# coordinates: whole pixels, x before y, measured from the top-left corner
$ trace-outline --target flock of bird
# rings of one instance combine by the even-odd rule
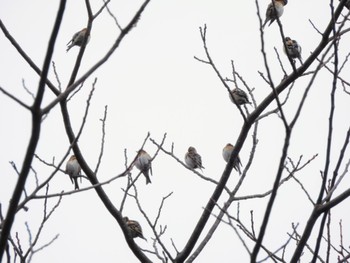
[[[137,169],[145,176],[146,180],[146,184],[151,183],[150,174],[152,175],[152,166],[151,164],[152,160],[151,156],[144,150],[142,149],[137,152],[137,156],[134,164]],[[79,164],[75,155],[72,155],[69,159],[66,164],[66,172],[69,176],[72,182],[75,186],[75,190],[79,189],[78,178],[81,177],[81,167]],[[190,146],[185,154],[185,162],[188,168],[193,169],[204,169],[201,156],[194,147]],[[229,143],[223,148],[222,153],[223,159],[228,162],[234,148],[232,144]],[[234,160],[234,168],[241,174],[240,168],[242,165],[239,156]]]
[[[288,4],[288,0],[273,0],[268,6],[266,12],[266,16],[265,20],[263,24],[263,29],[270,20],[269,27],[277,18],[281,17],[284,11],[284,6]],[[284,51],[288,56],[294,60],[297,59],[299,60],[302,65],[301,54],[301,48],[299,44],[298,44],[296,40],[293,40],[289,37],[285,37],[284,42],[285,40]]]
[[[151,163],[152,159],[151,156],[144,150],[142,149],[138,151],[136,159],[134,164],[146,178],[146,184],[151,183],[150,176],[150,172],[152,176],[152,167]],[[75,190],[79,190],[78,180],[79,176],[81,179],[81,167],[79,164],[75,155],[72,155],[69,159],[66,164],[66,172],[69,176],[72,182],[75,186]],[[185,162],[188,168],[193,169],[204,169],[202,162],[202,158],[194,147],[190,146],[187,151],[185,155]],[[144,238],[141,226],[137,221],[131,220],[127,217],[122,217],[129,230],[132,237],[133,238],[139,237],[147,240]],[[222,154],[224,160],[228,162],[234,148],[232,144],[228,143],[223,149]],[[241,174],[240,166],[242,165],[239,156],[234,161],[234,168]]]
[[[288,4],[288,0],[274,0],[267,6],[266,13],[266,17],[264,22],[262,26],[264,28],[269,22],[269,27],[277,18],[281,17],[284,11],[284,6]],[[285,37],[284,40],[283,51],[284,49],[285,54],[291,58],[293,63],[295,63],[295,59],[299,60],[300,64],[303,64],[301,56],[302,51],[301,47],[296,40],[294,40],[289,37]],[[237,105],[250,104],[247,94],[242,90],[236,87],[230,91],[229,96],[231,101]],[[350,0],[348,0],[349,4],[350,7]]]
[[[281,17],[284,11],[284,6],[288,4],[288,0],[272,0],[269,4],[266,11],[266,18],[263,24],[263,29],[269,21],[269,27],[277,18]],[[150,174],[152,175],[151,156],[144,150],[142,149],[138,151],[134,165],[142,172],[146,179],[146,184],[151,183]],[[75,156],[72,154],[66,165],[66,172],[75,186],[75,190],[79,189],[78,180],[81,174],[81,168]],[[293,40],[289,37],[285,37],[284,52],[293,60],[294,64],[297,58],[302,65],[301,52],[301,48],[297,41]],[[193,169],[204,169],[201,156],[194,147],[190,146],[185,155],[185,162],[188,168]],[[242,90],[238,88],[234,88],[229,94],[231,101],[237,105],[250,104],[247,94]],[[140,237],[146,240],[143,235],[141,226],[137,221],[131,220],[127,217],[122,217],[129,230],[132,238]],[[67,45],[67,52],[74,46],[82,46],[86,37],[87,29],[85,28],[74,34],[71,40]],[[222,150],[222,155],[225,162],[228,162],[234,148],[232,144],[228,143]],[[234,162],[234,168],[241,174],[240,168],[242,165],[238,155]],[[348,0],[346,4],[346,8],[350,9],[350,0]],[[90,35],[87,35],[86,44],[90,41]]]

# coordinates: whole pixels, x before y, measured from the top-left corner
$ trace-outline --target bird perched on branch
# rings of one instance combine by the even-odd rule
[[[202,170],[202,169],[206,169],[202,166],[202,161],[201,157],[197,152],[197,151],[194,147],[190,146],[188,149],[188,151],[185,155],[185,162],[187,166],[191,169],[195,169],[198,168]]]
[[[66,172],[69,176],[73,184],[74,182],[75,186],[75,190],[79,189],[78,181],[78,177],[79,177],[81,172],[81,168],[75,156],[73,154],[68,161],[66,165]]]
[[[234,146],[232,144],[228,143],[227,144],[223,149],[222,154],[224,160],[225,160],[227,164],[229,160],[233,150],[234,150]],[[236,157],[233,164],[233,168],[241,174],[240,166],[242,166],[239,156]]]
[[[293,59],[293,62],[295,62],[296,57],[300,62],[302,65],[301,51],[302,51],[301,47],[297,42],[296,40],[293,40],[289,37],[285,37],[285,41],[284,52],[288,55]]]
[[[72,38],[67,44],[67,48],[66,52],[68,52],[73,46],[77,46],[81,47],[83,44],[85,37],[87,33],[87,28],[85,28],[80,31],[75,33]],[[89,42],[90,38],[90,33],[87,37],[87,40],[86,45]]]
[[[239,105],[248,104],[252,104],[249,101],[247,94],[242,90],[238,88],[232,89],[229,95],[231,101],[235,104]]]
[[[145,240],[147,240],[143,235],[142,229],[140,224],[136,221],[135,220],[131,220],[127,217],[123,217],[123,219],[129,230],[132,237],[133,238],[139,237]]]
[[[273,2],[269,3],[269,4],[266,11],[266,18],[262,28],[264,28],[266,24],[270,21],[269,26],[278,18],[281,17],[284,11],[284,6],[287,5],[288,1],[286,0],[273,0]]]
[[[138,151],[138,155],[136,160],[135,162],[135,166],[143,173],[146,178],[146,184],[151,183],[150,176],[149,177],[150,172],[152,175],[151,159],[152,159],[150,155],[145,151],[141,149],[141,150]]]

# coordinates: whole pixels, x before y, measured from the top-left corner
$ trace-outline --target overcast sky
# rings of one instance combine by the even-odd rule
[[[256,7],[254,0],[224,1],[179,0],[175,1],[153,0],[146,9],[136,27],[126,37],[111,58],[88,79],[80,92],[68,104],[75,132],[80,126],[90,90],[95,77],[97,81],[86,127],[79,141],[82,152],[91,166],[95,167],[101,144],[101,119],[107,104],[106,141],[104,156],[98,177],[101,182],[124,171],[124,149],[127,149],[128,161],[132,160],[148,133],[159,143],[167,132],[165,148],[169,150],[174,142],[174,154],[182,160],[189,146],[194,146],[202,156],[205,175],[218,181],[225,167],[221,152],[227,142],[235,143],[244,121],[211,67],[194,59],[194,56],[206,59],[198,28],[207,24],[207,45],[214,61],[224,77],[232,78],[231,60],[251,88],[258,103],[272,90],[259,75],[258,71],[264,72]],[[127,246],[118,225],[105,209],[93,190],[64,197],[61,204],[45,227],[39,243],[43,245],[59,233],[59,237],[52,245],[35,255],[32,262],[77,262],[138,262]],[[150,218],[154,219],[163,196],[174,192],[165,204],[160,223],[169,227],[163,239],[173,253],[170,241],[172,237],[178,249],[183,249],[215,186],[211,182],[204,181],[167,155],[161,153],[154,161],[152,183],[146,186],[144,178],[140,178],[138,185],[140,199]],[[293,134],[289,156],[296,161],[302,154],[305,161],[316,154],[320,155],[299,176],[312,197],[316,200],[320,182],[320,171],[324,168],[331,75],[324,69],[311,90],[303,112]],[[0,18],[12,35],[37,65],[41,68],[58,6],[58,1],[10,1],[0,0]],[[2,94],[0,100],[0,167],[1,171],[0,200],[5,212],[17,178],[9,162],[14,161],[21,168],[31,129],[30,113]],[[255,161],[238,195],[263,193],[271,189],[276,173],[284,136],[284,127],[276,114],[260,122],[258,136],[259,142]],[[273,250],[279,248],[288,238],[287,232],[291,233],[291,222],[300,223],[299,230],[301,234],[312,207],[298,184],[291,182],[281,186],[263,244]],[[321,38],[310,23],[309,18],[322,32],[330,19],[329,2],[290,0],[281,19],[285,34],[302,44],[304,61],[314,49]],[[30,105],[33,98],[23,89],[23,82],[27,89],[35,93],[39,78],[17,53],[1,32],[0,37],[0,86]],[[66,10],[57,40],[53,57],[62,87],[66,87],[79,50],[76,46],[66,53],[66,45],[74,33],[86,26],[87,16],[84,1],[67,1]],[[196,262],[247,262],[249,256],[232,229],[223,223]],[[83,74],[110,49],[119,32],[111,16],[104,10],[94,23],[79,75]],[[48,162],[54,157],[59,161],[69,147],[59,107],[55,107],[43,123],[40,141],[36,153]],[[265,28],[265,43],[274,83],[278,84],[283,76],[274,51],[276,47],[289,74],[292,70],[284,53],[277,23]],[[340,88],[336,94],[336,110],[332,169],[348,127],[349,97]],[[34,233],[40,223],[43,200],[30,202],[28,212],[18,212],[11,235],[18,231],[25,248],[29,239],[23,222],[27,221]],[[142,1],[112,1],[109,6],[122,26],[127,25]],[[240,203],[240,215],[245,224],[250,225],[250,211],[254,210],[257,234],[268,198]],[[130,197],[127,201],[123,214],[140,222],[148,242],[138,239],[137,244],[146,249],[152,249],[151,238],[152,232]],[[310,76],[296,82],[285,109],[287,119],[291,121]],[[118,208],[127,179],[120,179],[108,185],[104,188]],[[50,193],[73,190],[73,186],[65,173],[58,173],[50,184]],[[350,201],[346,201],[333,211],[333,220],[335,231],[341,217],[345,233],[349,233],[349,216],[346,212]],[[36,160],[32,165],[41,180],[49,175],[52,170]],[[244,167],[252,148],[251,132],[240,153]],[[345,35],[340,47],[342,58],[349,52],[349,37]],[[45,92],[44,107],[55,97],[48,88]],[[238,174],[234,171],[227,186],[233,188],[238,180]],[[152,156],[156,148],[149,140],[144,147]],[[259,1],[263,19],[269,0]],[[95,13],[104,1],[93,0],[91,4]],[[32,174],[28,179],[28,191],[33,188],[35,180]],[[53,83],[58,84],[51,68],[49,78]],[[233,203],[230,212],[235,215],[237,204]],[[49,205],[53,206],[58,199],[49,199]],[[343,242],[348,245],[350,241],[346,235]],[[220,205],[228,198],[224,193]],[[346,178],[342,184],[348,185],[350,179]],[[89,186],[85,180],[81,186]],[[274,102],[268,109],[276,107]]]

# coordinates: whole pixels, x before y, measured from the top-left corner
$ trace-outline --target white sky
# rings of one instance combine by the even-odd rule
[[[102,182],[124,170],[124,148],[128,150],[130,162],[149,131],[158,143],[167,132],[165,147],[169,150],[174,141],[176,155],[182,160],[189,146],[195,146],[203,158],[204,175],[219,180],[225,166],[220,152],[227,142],[235,143],[243,121],[238,111],[228,98],[227,92],[211,68],[195,60],[193,56],[205,59],[198,27],[207,24],[207,43],[213,59],[224,77],[232,78],[230,61],[234,60],[236,69],[254,90],[255,99],[260,103],[271,90],[257,72],[264,71],[256,13],[255,1],[215,1],[185,0],[169,1],[153,0],[148,6],[135,29],[129,33],[113,56],[87,80],[83,89],[69,104],[73,126],[76,132],[80,125],[88,94],[94,79],[98,78],[87,124],[79,143],[86,159],[93,168],[100,151],[101,123],[105,105],[108,105],[104,159],[98,177]],[[62,203],[45,227],[39,244],[44,244],[59,232],[59,238],[51,246],[34,256],[33,262],[138,262],[127,246],[118,225],[108,213],[93,190],[64,197]],[[173,253],[170,237],[179,249],[183,248],[214,188],[213,184],[203,181],[170,157],[161,152],[153,164],[152,185],[145,185],[142,177],[137,183],[143,207],[153,220],[163,196],[173,191],[172,196],[166,201],[160,223],[169,227],[163,239]],[[318,153],[318,158],[299,175],[310,195],[316,200],[325,153],[331,82],[331,75],[324,69],[312,88],[292,140],[289,156],[295,160],[302,154],[306,160]],[[58,5],[57,1],[0,1],[0,18],[17,41],[38,66],[42,65]],[[9,162],[14,161],[20,170],[30,133],[30,113],[2,94],[0,100],[0,166],[1,172],[0,199],[5,211],[16,181],[16,175]],[[276,172],[284,136],[282,122],[274,115],[260,122],[259,143],[255,161],[238,195],[263,193],[271,188]],[[299,229],[300,234],[311,211],[311,205],[297,184],[291,181],[280,189],[263,244],[274,251],[288,239],[287,232],[291,233],[291,222],[300,223]],[[311,26],[309,18],[322,32],[330,17],[329,2],[290,0],[281,19],[286,34],[302,44],[304,61],[317,44],[321,37]],[[32,99],[23,89],[22,78],[28,89],[35,93],[38,83],[38,77],[16,52],[1,32],[0,37],[0,86],[31,105]],[[75,32],[85,27],[87,20],[84,1],[68,1],[53,57],[63,88],[67,84],[79,49],[75,46],[66,54],[66,44]],[[232,229],[222,224],[196,262],[247,262],[248,255]],[[94,23],[79,75],[83,74],[109,49],[119,32],[111,18],[105,10]],[[69,147],[58,106],[50,114],[43,124],[37,154],[49,162],[54,156],[57,162]],[[291,68],[283,51],[278,27],[276,23],[265,29],[266,48],[275,84],[284,77],[272,48],[277,48],[286,69],[291,73]],[[333,168],[348,126],[349,98],[340,88],[337,92],[336,122],[334,126]],[[19,232],[24,248],[29,241],[24,224],[27,220],[34,232],[42,216],[42,200],[30,202],[28,212],[19,211],[12,233]],[[250,210],[254,210],[257,234],[268,198],[241,202],[241,218],[248,226],[250,222]],[[110,7],[122,26],[126,25],[142,2],[136,1],[111,1]],[[288,120],[292,118],[309,77],[297,81],[285,109]],[[350,201],[346,201],[333,211],[334,239],[339,238],[337,233],[339,218],[343,219],[344,233],[349,233],[349,214],[344,212]],[[152,233],[132,199],[128,199],[123,214],[139,221],[149,241]],[[70,191],[74,188],[66,174],[58,173],[50,184],[50,192]],[[113,201],[119,208],[125,178],[104,187]],[[35,160],[33,166],[41,179],[46,178],[52,170]],[[249,135],[240,153],[243,166],[247,161],[252,143]],[[348,53],[349,37],[345,35],[340,47],[342,58]],[[144,147],[152,156],[157,148],[150,142]],[[152,249],[151,244],[140,239],[135,241],[143,248]],[[259,2],[263,19],[269,0]],[[44,106],[55,97],[47,88]],[[93,11],[97,11],[103,1],[91,1]],[[228,186],[233,187],[237,181],[237,175],[234,171]],[[28,178],[28,190],[33,189],[34,179],[32,175]],[[232,204],[230,212],[236,214],[236,204]],[[344,236],[344,245],[348,245],[350,241],[348,236]],[[56,84],[51,67],[50,80]],[[293,251],[291,246],[286,255],[287,260]],[[222,204],[228,197],[224,194],[220,200]],[[342,184],[348,185],[350,179],[346,178]],[[50,199],[49,203],[53,205],[57,199]],[[81,186],[89,186],[86,180]],[[308,262],[306,255],[302,262]]]

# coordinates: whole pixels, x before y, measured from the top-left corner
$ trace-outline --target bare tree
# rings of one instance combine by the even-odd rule
[[[241,250],[249,256],[251,262],[301,262],[305,258],[311,258],[311,262],[346,262],[350,259],[349,249],[344,240],[343,221],[332,222],[332,210],[350,197],[350,188],[341,184],[347,174],[350,163],[346,154],[350,136],[350,125],[345,132],[340,145],[334,145],[336,109],[336,92],[342,92],[342,96],[349,96],[349,83],[343,73],[347,66],[349,54],[343,55],[338,48],[349,31],[346,27],[349,22],[348,2],[344,0],[337,2],[330,1],[329,9],[332,17],[324,29],[319,29],[309,21],[320,36],[319,43],[303,61],[292,53],[286,52],[289,64],[285,65],[276,47],[274,54],[284,78],[277,80],[271,71],[271,61],[266,52],[266,37],[259,2],[255,1],[258,19],[261,54],[264,64],[264,70],[257,73],[271,91],[262,99],[257,98],[255,89],[240,72],[235,62],[230,60],[231,76],[224,75],[214,57],[208,41],[210,37],[210,25],[200,26],[199,33],[204,52],[204,56],[194,56],[195,61],[208,67],[232,101],[234,110],[238,112],[242,122],[239,134],[227,163],[216,180],[184,162],[175,150],[176,143],[167,146],[167,133],[160,139],[156,139],[148,132],[138,149],[144,149],[151,144],[156,149],[147,159],[147,165],[143,168],[139,153],[131,154],[124,150],[124,169],[105,180],[100,179],[105,153],[106,130],[108,110],[106,105],[101,120],[100,148],[94,165],[88,159],[79,140],[86,129],[87,122],[95,91],[100,83],[92,75],[104,65],[119,48],[124,40],[142,20],[141,16],[151,1],[145,0],[124,27],[120,22],[116,11],[110,8],[110,1],[105,1],[94,11],[89,0],[84,1],[88,18],[86,25],[86,33],[80,40],[79,51],[67,85],[63,87],[60,75],[53,60],[54,51],[66,6],[66,0],[61,0],[59,5],[42,68],[36,65],[5,25],[6,21],[0,20],[1,31],[19,55],[40,78],[36,93],[30,92],[23,80],[23,87],[33,98],[33,104],[25,103],[22,98],[11,93],[9,88],[0,87],[2,94],[30,113],[32,129],[23,161],[18,170],[16,162],[10,162],[18,178],[6,213],[0,208],[0,259],[10,262],[30,262],[37,252],[47,248],[59,237],[58,233],[41,246],[38,242],[48,221],[59,207],[62,199],[88,191],[94,192],[124,234],[123,238],[134,255],[141,262],[193,262],[203,252],[221,224],[226,226],[241,244]],[[162,217],[174,192],[170,192],[158,197],[159,202],[154,206],[157,212],[153,216],[145,207],[149,204],[140,197],[140,192],[145,186],[145,169],[150,170],[161,157],[171,159],[173,165],[192,172],[199,181],[207,182],[214,188],[206,197],[206,204],[190,234],[186,233],[186,241],[181,249],[177,243],[168,233],[168,223],[163,221]],[[323,167],[310,171],[309,167],[318,157],[318,153],[308,156],[303,154],[297,157],[290,156],[290,148],[293,143],[293,135],[301,129],[299,124],[311,91],[315,85],[315,79],[321,74],[331,75],[330,104],[328,111],[327,138],[324,144],[326,158],[322,163]],[[262,123],[277,116],[283,131],[283,144],[279,150],[279,163],[269,171],[275,178],[269,190],[259,193],[242,194],[242,190],[250,175],[259,150],[259,136],[262,132]],[[277,248],[264,241],[268,235],[278,194],[295,182],[303,194],[303,201],[311,206],[305,225],[289,221],[290,229],[285,234],[285,239]],[[49,161],[47,157],[37,154],[37,148],[40,141],[45,120],[55,108],[60,110],[68,143],[64,154]],[[84,55],[94,23],[103,15],[111,17],[115,24],[114,41],[105,54],[89,68],[81,74]],[[83,172],[77,179],[88,182],[89,186],[70,191],[50,192],[54,177],[66,170],[62,168],[72,150]],[[37,230],[25,223],[26,233],[12,232],[16,216],[21,211],[28,211],[28,206],[34,200],[41,200],[43,213]],[[76,124],[71,117],[70,103],[78,97],[83,98],[83,91],[90,88],[81,122]],[[135,218],[129,218],[125,211],[129,202],[134,204],[147,223],[152,235],[145,237]],[[319,174],[316,199],[305,184],[306,173]],[[120,190],[122,198],[116,203],[105,187],[117,183],[125,185]],[[288,44],[282,21],[277,17],[276,21],[280,34],[279,44],[288,50]],[[250,202],[264,200],[262,214],[250,209],[248,217],[242,210],[247,209]],[[240,171],[240,153],[243,146],[250,147],[249,157]],[[152,249],[141,248],[135,241],[135,237],[144,237]],[[301,97],[290,107],[294,90],[304,88]],[[44,96],[48,91],[55,96],[48,103],[44,103]],[[240,179],[232,185],[231,180],[236,169]],[[49,175],[39,172],[35,164],[50,171]],[[49,79],[50,68],[54,71],[55,80]],[[29,241],[28,247],[23,245],[26,237]],[[269,155],[269,149],[263,150],[264,154]],[[333,239],[338,234],[339,242]],[[140,169],[134,169],[135,164]]]

